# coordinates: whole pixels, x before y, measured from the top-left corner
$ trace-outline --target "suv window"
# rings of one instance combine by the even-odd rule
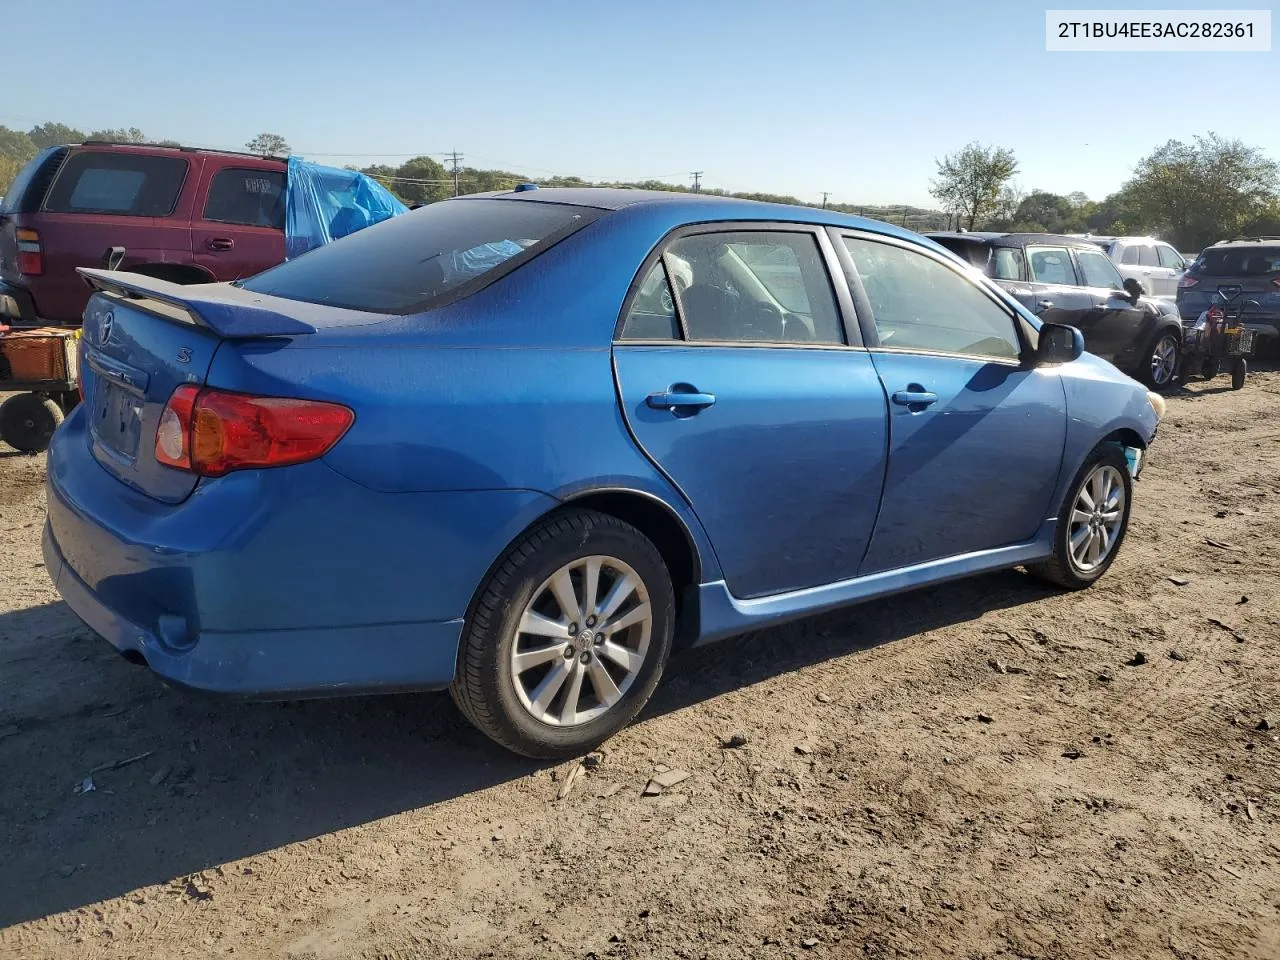
[[[1204,250],[1196,263],[1196,272],[1209,276],[1242,277],[1265,276],[1271,273],[1280,273],[1280,246],[1244,246],[1232,248],[1211,248]]]
[[[117,152],[103,153],[82,151],[71,155],[65,162],[48,195],[43,209],[55,213],[92,213],[130,216],[163,217],[172,213],[187,173],[188,163],[185,158]]]
[[[1154,246],[1149,244],[1143,244],[1138,248],[1139,252],[1139,265],[1143,266],[1154,267],[1159,265],[1158,258]]]
[[[1027,251],[1032,277],[1036,282],[1073,286],[1077,285],[1077,279],[1068,248],[1063,247],[1028,247]]]
[[[227,168],[217,172],[211,181],[203,216],[208,221],[284,229],[284,198],[285,174],[283,170],[278,171],[247,168]]]
[[[1019,281],[1022,277],[1023,257],[1022,251],[1017,248],[1002,247],[995,248],[992,264],[992,276],[997,279]]]
[[[623,330],[623,338],[636,338],[640,329],[658,330],[657,320],[642,320],[638,314],[642,307],[652,316],[660,316],[671,296],[669,282],[674,282],[678,291],[674,304],[690,340],[725,342],[782,342],[840,344],[844,342],[833,290],[817,240],[812,234],[775,231],[738,231],[684,236],[673,241],[664,253],[665,274],[658,280],[656,267],[644,281]]]
[[[1123,280],[1111,260],[1099,252],[1081,249],[1076,251],[1078,262],[1084,277],[1084,286],[1095,288],[1123,290]]]
[[[1139,265],[1139,247],[1135,245],[1124,246],[1120,261],[1122,265]]]
[[[1020,354],[1020,344],[1012,317],[977,285],[953,269],[925,255],[898,246],[852,237],[842,238],[869,301],[882,347],[1015,360]]]
[[[285,298],[373,312],[408,313],[457,300],[474,292],[601,216],[604,210],[536,201],[466,198],[438,202],[359,231],[336,243],[319,247],[240,283],[244,289]]]
[[[1179,253],[1170,246],[1166,244],[1157,244],[1156,249],[1161,267],[1176,269],[1182,269],[1184,265],[1183,259]]]

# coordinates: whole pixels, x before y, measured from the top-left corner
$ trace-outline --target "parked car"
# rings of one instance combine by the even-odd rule
[[[626,190],[551,189],[443,201],[372,227],[239,283],[182,287],[141,274],[81,270],[97,290],[85,312],[86,400],[56,433],[49,455],[45,557],[58,591],[93,630],[173,684],[226,694],[289,698],[448,687],[466,717],[501,745],[534,757],[578,756],[628,723],[653,693],[675,643],[705,642],[927,583],[1018,565],[1067,588],[1086,588],[1107,570],[1124,541],[1134,489],[1165,402],[1084,349],[1079,330],[1043,322],[936,244],[890,225],[826,211],[713,197]],[[671,266],[688,263],[693,283],[673,294]],[[503,262],[468,256],[477,249],[510,251]]]
[[[165,146],[90,142],[44,149],[19,174],[0,208],[0,318],[25,325],[78,325],[89,296],[89,289],[75,271],[77,267],[107,265],[181,284],[227,281],[252,275],[285,259],[287,238],[294,254],[368,224],[372,193],[404,210],[383,188],[359,174],[279,158]],[[303,199],[290,217],[291,191]]]
[[[1046,322],[1068,324],[1083,331],[1086,349],[1112,363],[1153,389],[1166,390],[1173,385],[1182,343],[1182,327],[1172,303],[1144,296],[1144,286],[1131,278],[1122,278],[1111,260],[1092,241],[1052,234],[934,233],[928,235],[978,268]]]
[[[1131,278],[1140,282],[1150,296],[1175,298],[1178,283],[1186,268],[1187,259],[1171,245],[1151,237],[1103,237],[1085,236],[1098,245],[1110,258],[1123,278]]]
[[[1194,323],[1215,301],[1220,302],[1219,287],[1234,295],[1233,287],[1239,287],[1239,295],[1245,301],[1256,301],[1256,306],[1247,306],[1243,315],[1246,326],[1257,331],[1260,348],[1274,348],[1280,344],[1280,237],[1259,237],[1220,242],[1204,250],[1181,281],[1177,296],[1177,307],[1184,323]]]

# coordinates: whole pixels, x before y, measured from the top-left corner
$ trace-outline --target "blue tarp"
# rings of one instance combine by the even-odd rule
[[[368,226],[406,212],[408,208],[376,181],[357,171],[324,166],[289,157],[286,205],[286,258],[290,259]]]

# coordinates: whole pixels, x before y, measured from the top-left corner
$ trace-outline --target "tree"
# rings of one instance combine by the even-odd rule
[[[0,156],[24,163],[36,155],[37,148],[26,133],[0,126]]]
[[[985,147],[974,141],[955,154],[947,156],[937,162],[938,176],[931,184],[930,192],[949,210],[959,211],[966,220],[968,229],[972,230],[979,221],[991,215],[995,210],[1002,190],[1018,170],[1018,164],[1011,150],[1003,148]]]
[[[92,131],[86,139],[138,144],[149,142],[141,130],[135,127],[129,128],[110,128]]]
[[[1022,230],[1055,233],[1073,232],[1077,226],[1075,222],[1075,210],[1069,198],[1041,190],[1034,190],[1022,201],[1014,215],[1013,219],[1018,229]]]
[[[11,157],[0,156],[0,196],[4,196],[24,165],[22,161]]]
[[[43,149],[50,146],[79,143],[86,139],[84,133],[79,130],[60,123],[48,122],[34,127],[27,134],[29,138],[38,149]]]
[[[266,156],[286,156],[291,153],[291,147],[283,136],[273,133],[261,133],[246,143],[246,148],[249,152]]]
[[[1002,188],[996,203],[994,212],[997,219],[1004,220],[1009,220],[1013,218],[1018,208],[1024,200],[1026,195],[1018,184],[1009,184]]]
[[[390,174],[396,178],[392,183],[383,184],[394,188],[394,192],[408,203],[428,203],[443,199],[453,195],[452,181],[442,165],[431,157],[419,156],[407,161]]]
[[[1248,146],[1238,139],[1228,140],[1211,133],[1206,137],[1195,137],[1192,145],[1172,139],[1141,160],[1123,191],[1144,226],[1161,231],[1161,235],[1180,249],[1199,249],[1235,234],[1250,220],[1261,215],[1280,193],[1280,166],[1255,147]]]

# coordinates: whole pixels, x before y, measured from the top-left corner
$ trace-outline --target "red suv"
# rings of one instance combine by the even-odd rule
[[[253,275],[285,259],[285,195],[287,164],[285,159],[176,147],[88,142],[78,145],[46,148],[21,171],[0,205],[0,323],[78,325],[90,292],[74,268],[108,265],[181,283],[225,281]]]

